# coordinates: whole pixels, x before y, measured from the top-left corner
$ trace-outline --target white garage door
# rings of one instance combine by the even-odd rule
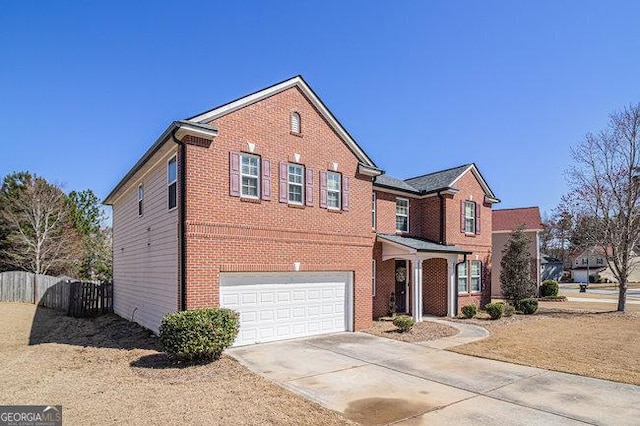
[[[325,272],[319,273],[298,272],[292,273],[220,273],[220,304],[224,307],[234,309],[240,313],[240,331],[234,346],[236,346],[350,330],[352,321],[351,311],[352,301],[352,274],[348,272]]]

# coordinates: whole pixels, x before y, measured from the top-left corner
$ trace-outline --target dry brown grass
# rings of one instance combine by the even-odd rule
[[[125,424],[129,425],[166,424],[307,424],[337,425],[350,423],[338,414],[306,400],[252,373],[234,360],[225,356],[211,364],[179,368],[171,364],[157,350],[157,339],[141,328],[112,315],[94,319],[74,319],[45,308],[36,309],[34,305],[0,303],[0,404],[62,404],[65,424]]]
[[[488,329],[492,333],[487,339],[452,348],[455,352],[553,370],[633,384],[640,385],[640,323],[640,315],[633,313],[623,313],[611,312],[612,308],[609,304],[601,303],[541,302],[539,312],[534,315],[527,316],[519,315],[495,321],[473,320]],[[583,310],[571,310],[574,305],[579,306]],[[595,308],[590,311],[592,304]]]
[[[377,336],[412,343],[433,340],[458,334],[458,330],[452,327],[446,325],[428,321],[424,321],[416,324],[409,332],[401,332],[395,327],[391,321],[374,321],[373,326],[368,329],[362,330],[363,332]]]

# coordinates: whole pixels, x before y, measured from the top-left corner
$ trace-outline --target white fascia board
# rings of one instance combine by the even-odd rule
[[[315,94],[300,76],[296,76],[279,84],[270,87],[227,104],[215,109],[194,117],[189,120],[200,123],[208,122],[237,110],[286,90],[292,87],[297,86],[327,121],[330,125],[364,165],[375,168],[373,161],[367,156]]]
[[[383,171],[379,169],[372,167],[362,163],[359,163],[358,168],[358,172],[363,175],[372,177],[379,176],[383,174]]]
[[[217,136],[218,132],[214,130],[208,130],[190,126],[183,124],[179,124],[177,129],[175,133],[176,138],[182,141],[184,137],[188,135],[197,137],[201,137],[207,139],[213,139]]]
[[[387,193],[404,197],[408,197],[412,199],[423,199],[437,196],[439,192],[433,192],[428,194],[420,195],[416,193],[412,192],[405,192],[400,190],[396,190],[384,187],[376,186],[374,183],[373,190],[376,191]],[[448,194],[453,195],[457,194],[460,190],[451,189],[440,191],[441,194]]]
[[[505,233],[505,234],[514,232],[512,231],[514,230],[493,230],[492,233],[496,234],[500,234]],[[538,233],[542,231],[542,229],[523,229],[522,232],[533,232]]]

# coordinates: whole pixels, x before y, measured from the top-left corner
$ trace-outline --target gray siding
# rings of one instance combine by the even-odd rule
[[[178,307],[178,256],[179,250],[177,209],[167,210],[167,180],[166,169],[169,156],[165,155],[158,159],[153,159],[129,181],[130,185],[113,206],[114,312],[127,319],[132,320],[157,333],[162,317],[168,313],[176,311]],[[143,216],[138,216],[137,188],[141,182],[144,189]]]

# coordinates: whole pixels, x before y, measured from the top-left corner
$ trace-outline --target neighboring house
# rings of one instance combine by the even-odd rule
[[[238,345],[341,331],[359,330],[370,326],[373,317],[387,315],[391,293],[396,294],[397,311],[409,312],[420,322],[423,313],[455,315],[460,304],[478,300],[489,274],[487,258],[491,249],[491,204],[498,202],[474,164],[401,181],[385,176],[299,75],[186,120],[173,122],[104,200],[113,210],[114,312],[157,332],[163,315],[174,311],[200,307],[223,306],[238,310],[242,318]]]
[[[572,262],[571,277],[574,282],[588,283],[589,281],[588,277],[592,275],[598,275],[607,269],[607,265],[606,256],[603,249],[598,247],[593,247],[577,251],[572,254],[571,259]]]
[[[562,260],[553,257],[545,254],[540,254],[541,274],[540,279],[542,283],[546,280],[554,280],[559,282],[562,278],[564,270],[564,266]]]
[[[491,296],[495,298],[502,297],[500,278],[502,254],[513,230],[519,227],[523,227],[523,232],[530,239],[529,252],[531,256],[531,278],[536,282],[536,288],[540,287],[541,279],[541,275],[540,240],[539,235],[543,228],[541,224],[540,212],[538,207],[528,207],[524,208],[501,209],[493,211],[493,223],[492,250],[493,254],[492,263]]]

